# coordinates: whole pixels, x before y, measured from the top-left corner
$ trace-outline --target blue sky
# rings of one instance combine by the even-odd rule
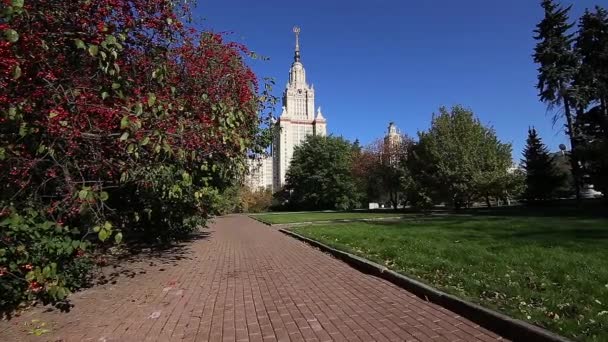
[[[229,39],[243,43],[257,53],[269,57],[269,61],[249,61],[257,75],[276,78],[275,94],[279,97],[287,81],[289,68],[293,59],[294,38],[292,26],[300,25],[302,58],[309,83],[315,84],[316,106],[320,105],[327,120],[329,132],[353,140],[357,137],[364,145],[383,135],[389,122],[393,120],[402,131],[412,136],[429,127],[432,114],[441,106],[461,104],[472,109],[483,122],[495,128],[501,140],[513,143],[513,158],[519,161],[529,125],[535,126],[552,151],[565,140],[561,122],[554,125],[545,105],[539,102],[535,88],[536,70],[531,55],[535,44],[532,31],[543,15],[538,0],[489,1],[485,0],[426,0],[422,1],[386,0],[363,1],[357,0],[256,1],[246,0],[200,0],[195,12],[202,27],[216,31],[230,31]],[[608,6],[608,0],[569,0],[561,3],[574,4],[572,16],[577,17],[587,8],[596,5]]]

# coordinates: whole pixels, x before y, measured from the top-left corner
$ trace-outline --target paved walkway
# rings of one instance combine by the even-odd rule
[[[194,241],[161,257],[152,255],[126,263],[112,273],[107,270],[109,283],[74,294],[71,298],[75,306],[68,314],[38,307],[8,322],[0,322],[0,341],[69,341],[330,341],[495,341],[501,338],[442,308],[426,302],[383,280],[359,272],[332,257],[244,216],[218,218],[211,227],[209,236]],[[43,324],[50,331],[39,337],[30,334]]]

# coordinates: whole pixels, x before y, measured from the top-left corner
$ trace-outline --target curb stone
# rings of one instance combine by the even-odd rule
[[[513,341],[558,342],[572,342],[572,341],[542,328],[483,307],[438,290],[426,284],[393,271],[381,265],[355,255],[335,249],[320,242],[308,238],[286,229],[278,229],[283,233],[318,248],[322,251],[328,253],[361,271],[384,279],[414,294],[420,298],[443,307],[476,323],[483,327],[492,331],[497,334]]]
[[[247,216],[253,219],[268,226],[275,227],[290,227],[310,225],[317,225],[333,223],[365,222],[386,221],[396,221],[403,220],[403,216],[392,216],[372,218],[341,219],[324,220],[314,221],[295,222],[289,223],[278,223],[274,224],[263,219],[252,216]]]

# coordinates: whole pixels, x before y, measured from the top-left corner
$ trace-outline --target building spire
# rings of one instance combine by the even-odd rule
[[[300,27],[296,26],[294,26],[293,31],[295,33],[296,39],[295,51],[294,60],[296,62],[300,62],[300,56],[299,39],[299,35],[301,30]]]

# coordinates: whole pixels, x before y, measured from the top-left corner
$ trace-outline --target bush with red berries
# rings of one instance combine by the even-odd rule
[[[44,0],[0,0],[0,199],[0,297],[14,296],[3,290],[20,280],[23,293],[61,299],[65,291],[52,289],[70,287],[62,285],[60,258],[75,256],[68,247],[60,257],[52,255],[24,256],[18,250],[27,250],[53,231],[53,240],[63,236],[65,247],[96,238],[97,242],[145,239],[166,241],[186,235],[202,224],[215,209],[217,199],[243,172],[245,151],[258,148],[266,142],[260,129],[260,114],[268,109],[270,98],[265,90],[259,93],[256,77],[243,61],[248,52],[244,46],[226,41],[220,34],[197,31],[188,21],[190,9],[184,2],[168,0],[82,0],[66,1]],[[57,273],[59,278],[44,272],[45,267]],[[53,229],[36,229],[40,225],[52,225]]]

